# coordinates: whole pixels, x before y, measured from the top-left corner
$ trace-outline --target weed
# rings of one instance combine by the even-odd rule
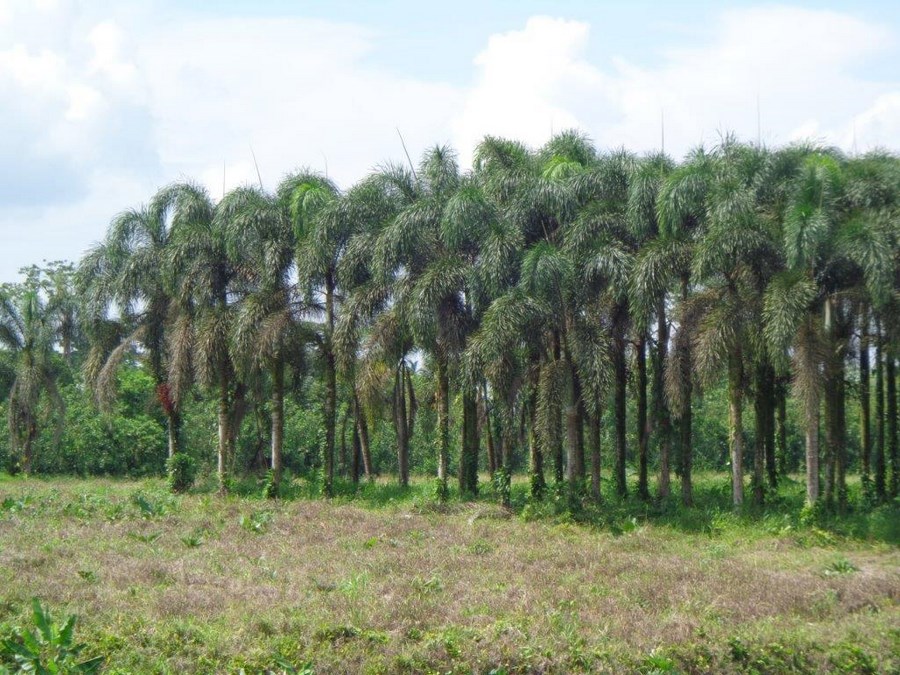
[[[266,532],[274,516],[273,512],[268,510],[257,510],[251,512],[249,516],[241,514],[239,520],[240,526],[246,530],[258,534],[262,534]]]
[[[50,673],[96,673],[105,659],[101,656],[85,659],[80,658],[85,645],[75,642],[74,631],[77,619],[75,615],[71,615],[58,627],[36,597],[32,599],[32,619],[36,630],[16,629],[12,638],[4,640],[0,644],[0,655],[12,658],[19,666],[21,672]]]
[[[841,557],[834,560],[825,567],[824,574],[826,576],[834,576],[851,574],[858,571],[858,568],[852,562],[845,558]]]

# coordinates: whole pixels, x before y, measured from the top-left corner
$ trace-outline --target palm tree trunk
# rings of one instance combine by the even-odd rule
[[[602,409],[600,405],[597,405],[595,411],[589,415],[589,432],[591,456],[591,497],[594,502],[599,504],[602,498],[601,491],[601,421]]]
[[[869,320],[867,310],[863,309],[860,316],[859,380],[860,432],[860,450],[862,481],[863,489],[869,489],[869,484],[871,477],[870,462],[872,447],[870,403],[870,373],[869,354],[870,344],[868,330]]]
[[[570,373],[569,382],[569,394],[566,409],[566,423],[567,455],[566,478],[572,488],[584,478],[583,440],[579,438],[582,433],[582,419],[580,414],[581,394],[580,382],[573,363],[568,359]]]
[[[825,329],[827,333],[827,343],[828,347],[824,365],[825,384],[824,389],[825,472],[824,483],[824,501],[830,507],[834,505],[836,468],[839,441],[838,434],[838,363],[836,329],[836,320],[833,299],[828,297],[825,306]]]
[[[623,497],[627,495],[626,467],[627,441],[626,430],[627,378],[625,351],[624,326],[623,309],[618,307],[616,311],[618,315],[614,321],[618,324],[614,330],[613,362],[614,370],[614,403],[615,447],[616,451],[615,462],[615,481],[617,494]]]
[[[778,471],[781,475],[786,476],[788,471],[787,430],[787,415],[786,408],[787,388],[783,379],[776,384],[776,417],[775,421],[776,427],[776,436],[775,440],[776,448],[776,459],[778,466]]]
[[[370,448],[368,426],[365,414],[359,401],[358,397],[354,392],[354,403],[356,423],[356,427],[359,433],[360,447],[364,473],[367,480],[372,480],[374,476]]]
[[[898,457],[897,394],[896,379],[897,375],[895,358],[893,354],[893,350],[889,348],[887,352],[886,377],[887,381],[886,392],[887,414],[887,438],[888,454],[891,464],[890,495],[897,496],[900,479],[898,463],[900,457]]]
[[[874,479],[876,495],[879,501],[884,501],[886,494],[885,438],[885,398],[884,375],[885,365],[882,328],[880,320],[876,320],[876,333],[875,394],[875,420],[876,424],[874,466]]]
[[[564,481],[564,464],[562,430],[562,415],[561,404],[555,396],[550,405],[550,443],[551,441],[554,460],[554,471],[556,484]],[[562,356],[559,335],[555,330],[553,336],[553,359],[558,364]]]
[[[764,480],[767,430],[766,425],[769,394],[766,384],[766,364],[761,362],[756,365],[755,372],[754,402],[755,422],[753,493],[754,504],[761,507],[764,502]]]
[[[679,423],[681,462],[682,503],[689,507],[693,505],[692,472],[692,394],[693,387],[692,372],[692,357],[689,344],[685,349],[682,377],[684,389],[684,401]],[[683,276],[681,282],[681,299],[683,303],[687,302],[689,295],[689,280],[688,276]]]
[[[478,489],[478,459],[480,442],[478,430],[478,409],[476,392],[467,387],[463,391],[462,403],[463,407],[463,445],[459,471],[459,479],[461,493],[476,496]]]
[[[361,444],[359,430],[359,425],[356,423],[354,411],[354,422],[352,431],[351,454],[351,479],[354,484],[358,484],[361,471]]]
[[[846,436],[846,388],[844,358],[845,355],[841,352],[837,384],[836,433],[837,441],[835,463],[838,504],[840,510],[845,512],[847,505],[847,492],[846,477],[847,459]]]
[[[179,440],[181,423],[180,414],[172,408],[166,412],[167,426],[168,455],[169,459],[179,452],[180,444]]]
[[[438,389],[437,393],[438,403],[438,477],[446,486],[448,469],[449,437],[449,380],[445,358],[440,354],[437,359],[437,369]]]
[[[403,487],[408,486],[408,425],[404,373],[405,366],[401,365],[397,370],[395,377],[394,395],[395,399],[395,427],[397,436],[398,454],[398,472],[399,484]]]
[[[778,470],[776,461],[775,426],[776,397],[775,388],[775,372],[771,363],[766,362],[764,385],[765,391],[765,460],[768,484],[773,490],[777,488],[778,480]]]
[[[230,413],[228,380],[224,372],[221,376],[218,406],[218,441],[217,470],[220,492],[226,493],[227,487],[228,448],[230,443],[231,433],[230,425],[231,417]]]
[[[32,421],[27,422],[27,430],[23,442],[23,455],[22,470],[25,475],[31,475],[33,470],[33,444],[37,434],[37,425]]]
[[[818,397],[814,393],[807,395],[805,405],[806,430],[805,435],[806,471],[807,493],[807,504],[811,506],[817,502],[819,494],[819,418],[820,413]]]
[[[271,433],[271,466],[273,474],[273,485],[276,495],[280,486],[283,466],[282,458],[283,454],[284,419],[284,360],[279,357],[272,366],[272,392]]]
[[[349,401],[345,406],[343,414],[340,419],[340,461],[338,469],[338,473],[342,475],[346,473],[349,467],[349,461],[347,443],[347,430],[351,414],[352,405]]]
[[[497,468],[496,452],[494,440],[493,427],[491,421],[487,398],[487,387],[486,383],[478,392],[476,396],[476,403],[478,411],[478,425],[485,430],[486,436],[487,456],[489,473],[492,478]]]
[[[743,502],[743,437],[742,414],[742,384],[743,374],[741,350],[737,348],[729,360],[729,422],[732,475],[733,505],[740,506]]]
[[[648,442],[649,438],[648,421],[648,407],[647,390],[648,382],[646,356],[646,336],[642,332],[636,345],[637,377],[638,382],[637,421],[638,454],[639,466],[638,496],[644,500],[648,500],[650,496],[648,480]]]
[[[325,398],[324,407],[325,435],[324,460],[324,492],[326,497],[334,496],[334,459],[336,428],[337,389],[336,382],[336,360],[333,348],[333,337],[335,321],[335,284],[333,276],[330,272],[325,279],[325,307],[326,315],[324,349],[325,363]]]
[[[657,307],[657,340],[656,361],[654,365],[653,392],[655,426],[659,449],[659,477],[658,494],[661,499],[667,498],[670,493],[671,470],[670,463],[672,428],[671,419],[665,398],[664,387],[664,369],[668,351],[668,342],[669,338],[665,307],[665,296],[661,296]]]
[[[531,498],[540,501],[543,497],[546,486],[543,468],[543,454],[540,444],[540,436],[537,430],[537,395],[535,391],[531,396],[528,407],[528,424],[530,487]]]

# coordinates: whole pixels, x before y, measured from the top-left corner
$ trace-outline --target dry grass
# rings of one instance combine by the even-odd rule
[[[80,635],[94,651],[104,653],[111,672],[215,672],[276,670],[276,653],[295,664],[313,663],[316,672],[474,672],[667,671],[768,672],[795,668],[797,672],[872,666],[887,673],[898,668],[900,555],[895,547],[842,541],[819,547],[789,536],[739,538],[679,532],[647,524],[619,537],[578,525],[523,521],[487,504],[459,505],[441,512],[406,505],[372,510],[321,501],[267,502],[208,496],[166,497],[160,483],[63,480],[0,482],[0,500],[12,500],[0,516],[0,621],[22,621],[30,597],[38,596],[58,614],[74,612],[81,616]],[[145,513],[131,498],[140,489],[158,513]],[[834,564],[848,560],[855,571]]]

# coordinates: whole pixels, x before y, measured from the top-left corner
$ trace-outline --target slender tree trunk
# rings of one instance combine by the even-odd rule
[[[867,309],[862,309],[860,316],[859,384],[860,428],[860,446],[862,482],[864,489],[869,489],[871,476],[870,462],[872,447],[870,406],[870,376],[869,353],[870,345],[868,327],[869,322]]]
[[[648,408],[647,389],[648,383],[646,353],[646,336],[642,333],[636,345],[637,377],[638,382],[637,421],[638,454],[639,468],[638,496],[644,500],[648,500],[650,496],[648,478],[648,444],[649,440],[648,419]]]
[[[352,411],[352,405],[349,401],[345,407],[340,423],[340,461],[339,472],[342,476],[347,473],[349,468],[350,460],[348,456],[347,439],[347,431]]]
[[[336,378],[336,361],[333,349],[333,336],[335,321],[335,283],[332,275],[329,271],[325,279],[325,305],[326,315],[324,349],[325,363],[325,403],[324,407],[325,435],[324,460],[324,492],[326,497],[334,496],[334,458],[336,427],[337,389]]]
[[[587,415],[586,414],[583,394],[579,379],[578,394],[577,417],[576,448],[576,456],[577,462],[576,473],[578,482],[583,486],[586,478],[586,458],[584,436],[584,429]]]
[[[493,430],[488,406],[487,393],[487,386],[485,383],[476,396],[476,401],[479,416],[478,421],[479,426],[483,428],[486,434],[487,457],[489,473],[492,479],[497,467],[497,458],[494,440]]]
[[[814,394],[807,396],[805,413],[806,421],[805,443],[806,461],[807,505],[813,505],[817,502],[819,495],[819,418],[820,414],[818,397]]]
[[[845,355],[842,351],[840,358],[837,383],[836,436],[837,443],[836,448],[835,464],[837,487],[838,506],[842,512],[846,510],[847,501],[846,469],[847,465],[846,430],[846,387],[844,359]]]
[[[27,476],[32,474],[33,470],[33,442],[37,435],[37,427],[34,422],[29,422],[27,430],[23,442],[23,454],[22,471]]]
[[[684,505],[689,507],[693,505],[692,473],[692,393],[693,389],[692,370],[692,356],[690,346],[687,346],[681,376],[684,380],[684,402],[681,417],[679,421],[681,464],[682,500]],[[689,295],[689,280],[685,275],[682,279],[681,299],[683,303],[687,302]]]
[[[566,446],[567,452],[566,478],[572,488],[584,478],[583,443],[580,438],[582,431],[582,421],[580,413],[581,386],[574,365],[568,360],[570,370],[568,399],[566,407],[566,432],[567,442]]]
[[[766,452],[766,441],[767,431],[766,427],[769,393],[766,384],[767,374],[766,363],[757,363],[755,369],[754,406],[755,420],[754,466],[753,481],[753,501],[758,506],[762,506],[764,502],[764,480]]]
[[[400,365],[395,374],[394,403],[395,428],[397,439],[398,475],[399,484],[404,487],[408,486],[407,465],[408,452],[407,443],[408,426],[405,390],[403,376],[404,366]]]
[[[564,479],[564,463],[562,429],[562,412],[560,404],[555,397],[550,405],[550,441],[552,445],[552,449],[554,461],[554,475],[556,483],[561,483]],[[555,364],[558,364],[562,357],[559,334],[554,331],[553,336],[553,357]]]
[[[448,469],[449,439],[449,380],[446,361],[440,354],[437,359],[437,365],[438,389],[437,393],[438,403],[438,477],[446,486]],[[465,420],[471,424],[475,420]]]
[[[271,433],[271,466],[273,473],[273,484],[276,495],[280,486],[283,467],[283,452],[284,416],[284,359],[278,358],[273,365],[272,372],[272,392]]]
[[[591,498],[595,503],[599,504],[602,498],[601,487],[601,423],[602,407],[598,404],[593,414],[589,414],[589,423],[590,427],[589,431],[591,458]]]
[[[478,458],[480,447],[480,441],[478,431],[478,408],[476,392],[467,387],[463,391],[462,401],[463,409],[463,428],[462,451],[459,469],[459,481],[461,493],[472,496],[476,495],[478,491]]]
[[[217,469],[220,492],[226,493],[227,487],[228,448],[230,443],[231,433],[230,425],[231,417],[230,413],[228,377],[223,372],[221,376],[218,406],[218,444]]]
[[[875,406],[876,430],[874,464],[874,479],[876,495],[879,501],[883,501],[886,496],[885,433],[885,397],[884,376],[885,366],[883,337],[881,322],[876,320],[876,340],[875,389]]]
[[[168,456],[170,459],[179,452],[180,446],[180,431],[181,423],[180,414],[172,408],[166,412],[167,424]]]
[[[898,462],[900,458],[898,454],[898,434],[897,417],[898,413],[896,380],[897,374],[895,357],[891,348],[887,349],[886,380],[887,423],[886,423],[888,455],[891,463],[890,496],[896,496],[898,492],[898,485],[900,481]]]
[[[776,415],[775,421],[776,429],[775,437],[776,455],[776,461],[778,465],[778,473],[786,477],[788,470],[787,432],[786,405],[786,399],[787,395],[785,382],[782,380],[775,384],[776,397],[775,401]]]
[[[837,368],[838,357],[837,353],[836,320],[833,298],[827,298],[825,305],[825,329],[827,333],[827,343],[828,347],[824,365],[825,384],[824,389],[824,428],[825,436],[824,499],[826,504],[830,507],[834,506],[838,435],[838,416],[837,406],[838,402],[837,389],[838,385]]]
[[[352,436],[351,475],[351,479],[354,484],[358,484],[361,471],[361,444],[359,430],[359,426],[356,421],[355,417],[356,411],[354,413],[354,422],[352,432]]]
[[[529,454],[530,486],[532,498],[538,501],[542,500],[546,487],[543,464],[544,459],[540,443],[540,436],[537,431],[537,393],[532,393],[529,408]]]
[[[670,494],[671,471],[670,464],[672,429],[671,419],[665,398],[664,385],[664,369],[668,352],[668,344],[669,338],[665,307],[665,295],[659,298],[657,313],[657,340],[656,361],[654,365],[653,392],[655,419],[655,426],[659,449],[659,477],[658,494],[661,499],[667,498]]]
[[[356,425],[359,435],[361,456],[363,463],[363,469],[367,480],[372,480],[374,476],[370,448],[368,426],[365,414],[359,401],[358,397],[354,392],[354,401]]]
[[[613,320],[617,324],[614,330],[613,360],[614,374],[614,405],[615,447],[616,451],[615,462],[615,482],[617,494],[623,497],[627,495],[626,465],[627,446],[626,427],[627,379],[624,330],[624,308],[616,308],[617,317]]]
[[[771,489],[776,489],[778,484],[778,470],[776,458],[776,443],[775,436],[776,430],[775,417],[777,400],[774,368],[771,363],[767,361],[765,369],[764,385],[765,393],[764,399],[765,405],[765,462],[768,484]]]
[[[740,506],[743,502],[743,436],[742,413],[742,385],[743,373],[741,352],[739,348],[731,357],[729,365],[729,418],[732,473],[733,505]]]

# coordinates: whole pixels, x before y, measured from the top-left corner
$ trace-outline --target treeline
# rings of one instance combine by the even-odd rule
[[[714,149],[697,148],[679,164],[662,154],[639,157],[625,151],[599,152],[582,134],[566,131],[536,151],[514,141],[488,137],[477,147],[472,171],[462,172],[448,147],[429,149],[418,166],[385,165],[345,192],[319,173],[304,171],[287,176],[273,193],[249,185],[230,191],[218,204],[196,183],[165,186],[146,205],[117,215],[104,239],[73,268],[32,269],[25,283],[4,288],[0,316],[11,466],[29,472],[35,468],[35,445],[49,409],[65,407],[58,383],[67,363],[73,390],[133,424],[139,414],[157,420],[158,440],[175,459],[188,450],[198,427],[215,422],[217,475],[224,491],[236,466],[268,465],[271,495],[278,494],[284,464],[285,432],[297,429],[297,416],[315,420],[310,467],[320,471],[324,494],[333,494],[336,475],[373,476],[389,447],[400,484],[409,482],[413,446],[422,457],[417,468],[434,468],[437,496],[446,497],[452,469],[462,494],[476,494],[479,470],[488,470],[505,502],[512,470],[527,466],[533,498],[541,499],[550,479],[566,486],[574,499],[600,500],[601,468],[609,464],[615,493],[650,496],[669,497],[675,473],[683,503],[690,505],[698,432],[696,415],[714,395],[727,422],[727,446],[734,504],[742,504],[747,482],[753,502],[761,505],[788,467],[791,411],[796,411],[803,440],[808,502],[847,506],[846,473],[857,468],[867,500],[883,501],[898,493],[897,364],[900,311],[900,158],[885,152],[849,158],[833,149],[801,144],[773,149],[725,138]],[[249,424],[269,446],[252,461],[234,462]],[[156,400],[139,411],[123,397],[142,377]]]

